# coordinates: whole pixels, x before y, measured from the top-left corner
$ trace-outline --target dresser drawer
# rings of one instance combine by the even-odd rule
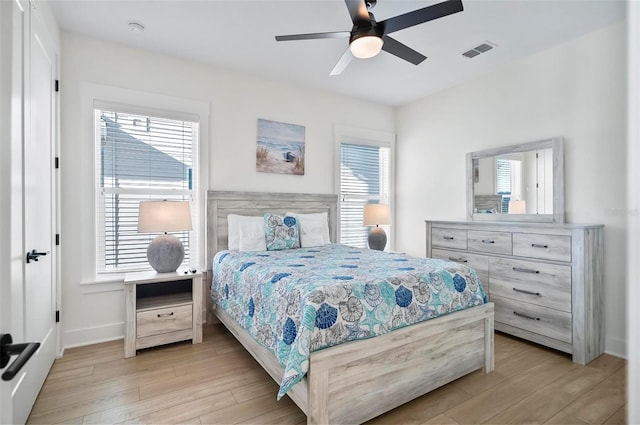
[[[571,312],[571,266],[556,265],[531,261],[515,260],[517,259],[490,257],[489,262],[489,273],[493,295],[501,296],[568,312]]]
[[[459,249],[467,249],[467,231],[462,229],[455,229],[432,227],[432,235],[431,242],[434,247],[439,247]]]
[[[434,248],[432,251],[432,258],[447,260],[467,265],[475,270],[479,278],[485,291],[489,296],[489,277],[488,270],[489,272],[488,264],[489,258],[484,255],[476,254],[465,252],[452,251]]]
[[[489,257],[485,255],[476,254],[465,252],[452,251],[434,248],[432,251],[433,258],[441,259],[461,263],[467,265],[475,270],[479,274],[487,274],[489,270],[488,261],[489,261]]]
[[[571,262],[571,236],[518,233],[513,233],[513,255],[518,256],[569,262]]]
[[[137,324],[137,336],[138,338],[192,328],[193,324],[192,304],[160,308],[137,312],[136,316]]]
[[[474,231],[470,230],[467,232],[468,248],[469,250],[480,251],[490,253],[496,253],[500,254],[511,255],[512,251],[512,236],[511,232],[479,231]]]
[[[491,301],[495,303],[495,321],[499,322],[568,343],[572,343],[572,317],[570,313],[560,311],[536,305],[505,298],[492,294]]]

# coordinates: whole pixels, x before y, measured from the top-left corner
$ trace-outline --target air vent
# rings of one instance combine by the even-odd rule
[[[488,44],[484,43],[476,47],[473,49],[482,53],[492,49],[494,47]]]
[[[470,50],[468,51],[463,53],[462,55],[469,58],[472,58],[482,53],[475,50]]]
[[[461,54],[467,58],[471,58],[475,57],[492,49],[497,46],[493,43],[489,42],[485,42]]]

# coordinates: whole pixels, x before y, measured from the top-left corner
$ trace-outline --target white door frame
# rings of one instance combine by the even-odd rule
[[[51,27],[51,15],[36,10],[40,7],[49,8],[45,3],[36,3],[31,0],[0,0],[0,140],[0,229],[0,333],[11,333],[14,343],[31,342],[24,340],[29,337],[23,302],[26,284],[25,257],[27,249],[25,235],[25,159],[24,149],[29,140],[30,114],[32,110],[30,96],[30,73],[31,47],[33,40],[46,44],[51,67],[47,76],[57,80],[59,69],[59,43],[55,27]],[[52,92],[51,103],[51,147],[50,158],[52,169],[47,186],[51,192],[51,257],[47,258],[51,267],[52,311],[59,310],[61,295],[60,286],[59,247],[55,246],[54,233],[59,233],[59,178],[57,170],[53,169],[53,162],[59,148],[59,97]],[[14,410],[15,390],[22,383],[22,388],[29,388],[34,400],[39,388],[31,388],[41,384],[42,375],[35,381],[28,371],[36,365],[32,361],[24,367],[28,374],[20,373],[11,381],[0,381],[0,423],[12,423],[23,420],[28,408],[27,403],[21,402],[18,411]],[[49,366],[53,356],[60,355],[62,344],[59,323],[53,323],[51,344],[47,362]],[[17,358],[12,356],[9,365]],[[46,372],[48,367],[38,369]],[[32,401],[30,396],[22,399]]]

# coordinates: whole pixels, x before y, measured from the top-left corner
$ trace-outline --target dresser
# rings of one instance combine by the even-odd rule
[[[426,221],[426,257],[465,263],[476,270],[490,299],[495,305],[495,329],[571,354],[575,363],[586,364],[604,352],[603,280],[603,225],[555,224],[455,221]]]

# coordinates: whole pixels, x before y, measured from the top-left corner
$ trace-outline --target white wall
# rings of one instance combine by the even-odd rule
[[[626,355],[625,290],[626,272],[626,30],[624,23],[619,23],[507,65],[496,72],[397,109],[396,129],[397,137],[396,249],[417,255],[425,255],[424,219],[465,219],[465,153],[483,149],[539,140],[555,136],[564,136],[565,145],[565,191],[566,221],[576,223],[601,223],[605,225],[605,281],[606,351],[620,355]]]
[[[208,148],[209,178],[202,189],[328,193],[335,193],[333,125],[338,124],[384,131],[395,131],[395,116],[392,108],[329,93],[270,81],[124,46],[100,41],[75,34],[62,33],[61,101],[62,121],[61,167],[62,179],[62,279],[63,295],[62,318],[65,347],[80,345],[123,336],[124,300],[121,281],[95,284],[80,284],[96,281],[92,264],[82,260],[86,250],[95,250],[93,236],[93,141],[83,132],[81,96],[86,83],[110,86],[210,103]],[[256,173],[255,158],[257,118],[264,118],[306,126],[305,176]]]
[[[629,238],[627,259],[632,259],[627,263],[628,283],[628,293],[627,297],[628,319],[629,364],[627,376],[628,388],[628,414],[627,423],[632,424],[640,423],[640,311],[637,307],[637,301],[640,297],[640,279],[635,261],[640,257],[640,170],[637,166],[640,162],[640,122],[637,118],[640,114],[640,40],[637,35],[640,31],[640,2],[630,1],[628,5],[628,43],[629,63],[628,72],[629,82],[628,93],[629,97],[628,108],[628,156],[627,160],[628,168],[627,176],[628,186],[628,214]]]

